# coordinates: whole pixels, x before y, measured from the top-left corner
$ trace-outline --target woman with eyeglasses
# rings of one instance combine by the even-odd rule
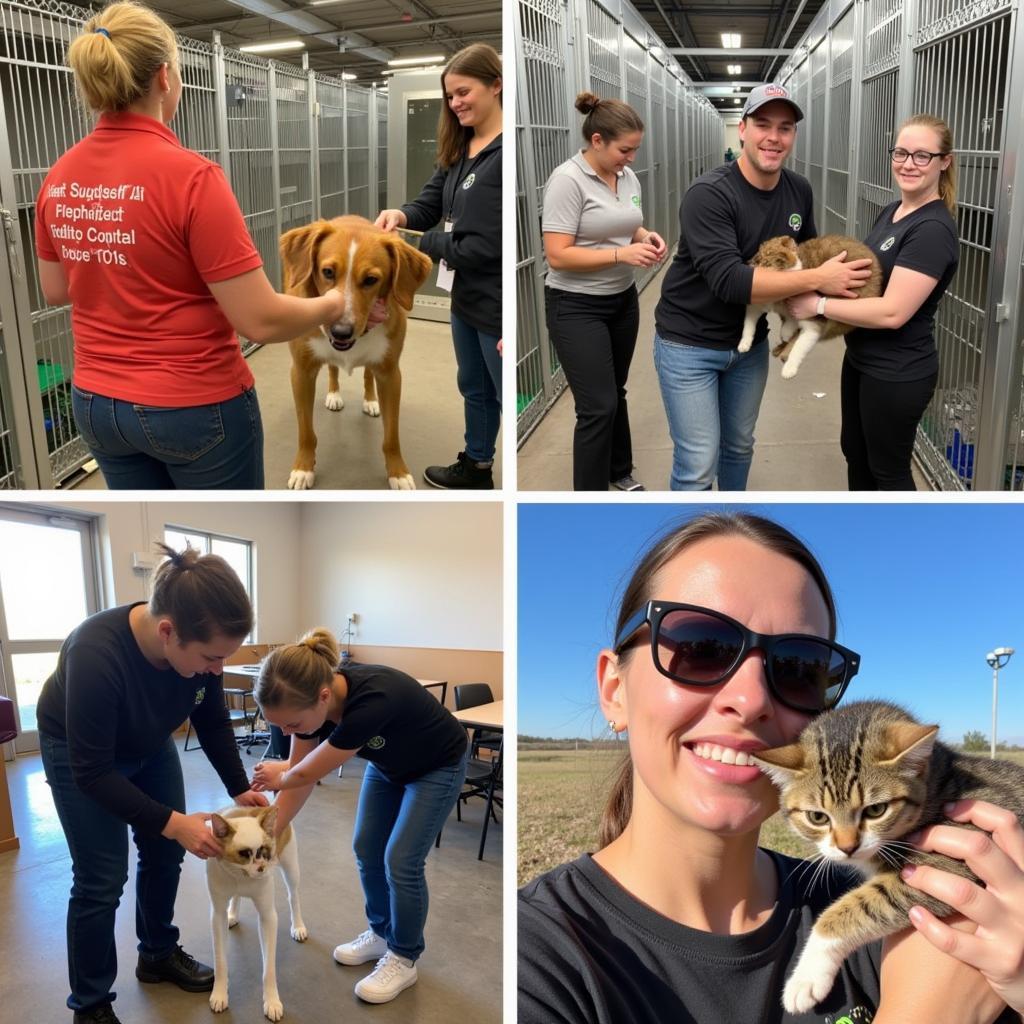
[[[938,374],[938,354],[934,337],[934,321],[938,304],[958,269],[959,245],[956,218],[956,172],[952,134],[944,120],[920,113],[905,122],[890,153],[894,181],[901,197],[884,208],[864,242],[877,254],[883,270],[883,294],[877,298],[848,300],[807,293],[788,300],[790,314],[799,319],[822,315],[860,328],[846,335],[847,348],[842,371],[841,396],[842,419],[841,446],[847,462],[849,490],[915,490],[910,464],[917,428],[935,390]]]
[[[820,911],[857,881],[838,873],[822,877],[801,861],[758,847],[759,827],[778,809],[777,790],[749,759],[750,752],[791,742],[814,716],[838,703],[860,665],[857,654],[835,641],[837,617],[830,585],[819,563],[801,541],[775,522],[745,513],[706,513],[665,535],[646,553],[625,589],[613,643],[597,657],[600,708],[614,734],[628,733],[629,754],[618,773],[601,824],[598,850],[544,874],[520,890],[518,1024],[742,1024],[797,1024],[813,1017],[788,1015],[781,1005],[783,982]],[[912,932],[851,955],[814,1020],[922,1024],[927,1021],[992,1022],[1007,1008],[980,972],[934,950],[923,935]],[[1024,955],[1017,911],[1004,896],[1005,922],[998,934],[986,934],[987,949]]]

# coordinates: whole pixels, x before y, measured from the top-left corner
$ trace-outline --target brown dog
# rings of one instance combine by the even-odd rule
[[[306,489],[313,486],[317,438],[312,427],[317,375],[322,365],[327,364],[329,383],[326,406],[333,411],[343,407],[339,389],[339,367],[351,372],[356,366],[364,366],[364,414],[383,417],[384,429],[383,452],[390,489],[415,489],[415,482],[401,455],[398,430],[401,387],[399,359],[404,343],[408,312],[412,307],[415,294],[431,270],[431,259],[395,235],[378,230],[366,218],[345,216],[290,230],[281,236],[280,245],[285,292],[310,298],[335,287],[346,297],[346,308],[341,318],[329,327],[288,342],[292,357],[291,380],[299,431],[299,446],[288,482],[289,489]],[[377,298],[388,301],[388,320],[367,330],[367,318]]]

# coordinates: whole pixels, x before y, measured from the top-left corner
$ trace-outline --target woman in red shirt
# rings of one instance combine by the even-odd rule
[[[86,103],[100,115],[94,130],[58,160],[43,182],[36,204],[36,242],[41,288],[49,304],[70,304],[75,358],[72,405],[76,423],[111,489],[180,488],[263,488],[263,426],[251,373],[242,356],[237,333],[259,343],[286,341],[343,314],[344,298],[335,288],[314,299],[278,294],[268,279],[221,166],[183,147],[168,125],[176,112],[182,89],[177,43],[172,29],[145,6],[119,1],[90,19],[68,50],[68,61]]]

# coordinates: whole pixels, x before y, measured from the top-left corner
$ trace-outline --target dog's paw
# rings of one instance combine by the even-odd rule
[[[803,1014],[810,1011],[829,994],[834,980],[832,976],[819,974],[802,973],[799,966],[785,985],[782,1002],[785,1009],[792,1014]]]
[[[283,1005],[279,997],[275,995],[265,997],[263,1003],[263,1012],[265,1017],[271,1021],[277,1021],[281,1020],[284,1014]]]
[[[297,469],[293,469],[290,474],[287,485],[288,489],[297,490],[311,489],[314,485],[315,477],[314,471],[309,471]]]
[[[416,490],[416,485],[414,479],[410,473],[402,476],[388,478],[389,488],[393,490]]]
[[[308,930],[305,925],[300,923],[291,927],[290,930],[291,937],[296,941],[301,943],[306,941],[309,935]]]
[[[325,403],[326,407],[332,411],[340,411],[344,406],[344,400],[339,391],[329,391],[326,396]]]
[[[228,993],[226,987],[218,987],[216,983],[209,998],[209,1004],[212,1011],[216,1013],[222,1012],[228,1008]]]
[[[782,379],[793,379],[796,375],[800,366],[791,360],[787,360],[784,364],[781,373]]]
[[[364,398],[362,409],[363,409],[363,413],[371,417],[380,417],[380,409],[379,402],[366,400]]]

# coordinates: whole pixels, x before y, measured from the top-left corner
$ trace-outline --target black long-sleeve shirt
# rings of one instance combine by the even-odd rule
[[[40,732],[68,742],[72,774],[77,787],[104,808],[146,834],[160,834],[173,810],[148,796],[117,770],[118,762],[141,760],[155,753],[179,725],[189,717],[203,749],[232,798],[250,787],[237,750],[224,699],[221,676],[204,672],[187,679],[172,669],[156,669],[143,655],[129,625],[130,605],[116,607],[89,617],[69,634],[62,647],[55,672],[44,684],[36,709]]]
[[[406,216],[408,229],[424,231],[418,248],[433,259],[443,259],[455,273],[451,295],[452,311],[461,319],[483,333],[501,337],[501,283],[502,135],[498,136],[473,158],[467,157],[448,168],[438,168],[416,199],[401,207]],[[444,220],[453,220],[453,231],[444,231]]]
[[[808,180],[784,168],[773,190],[758,189],[744,178],[737,162],[720,166],[695,180],[685,194],[680,209],[681,235],[676,255],[665,277],[655,317],[658,333],[666,340],[720,350],[735,348],[741,337],[746,305],[750,302],[754,270],[748,263],[764,240],[786,234],[801,242],[816,236],[811,188]],[[766,318],[760,317],[753,342],[761,343],[767,336]]]

